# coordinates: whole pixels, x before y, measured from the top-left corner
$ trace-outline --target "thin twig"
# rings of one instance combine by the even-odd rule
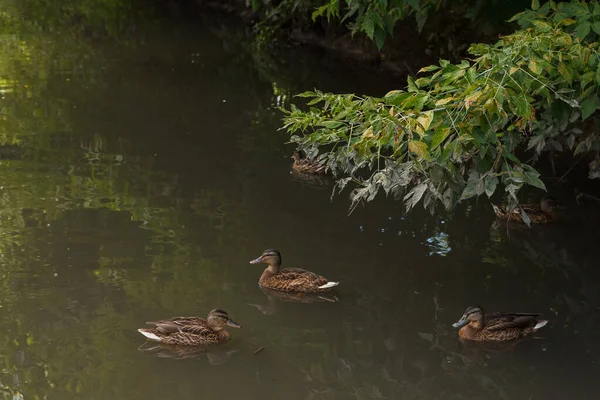
[[[587,153],[585,153],[565,172],[565,174],[558,179],[558,182],[562,182],[565,177],[571,172],[584,157]]]

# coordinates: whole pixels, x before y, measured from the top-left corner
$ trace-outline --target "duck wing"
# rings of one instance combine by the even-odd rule
[[[286,281],[286,286],[290,288],[299,287],[303,287],[320,286],[325,284],[328,282],[326,278],[309,271],[299,268],[287,268],[282,270],[276,275],[277,279],[281,279]]]
[[[152,322],[147,322],[147,324],[152,325],[161,333],[167,335],[178,332],[184,332],[195,333],[205,329],[210,330],[205,319],[194,317],[175,317],[169,320],[164,320]]]
[[[542,314],[537,313],[493,313],[485,316],[485,323],[484,330],[493,331],[513,329],[521,329],[534,327],[537,322],[537,317]]]

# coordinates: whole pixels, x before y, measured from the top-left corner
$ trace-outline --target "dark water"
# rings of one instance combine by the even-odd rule
[[[495,226],[488,201],[462,206],[452,215],[431,216],[419,210],[404,216],[401,204],[384,198],[349,215],[346,194],[329,201],[331,188],[300,180],[289,173],[291,147],[285,145],[276,104],[287,100],[285,88],[380,92],[395,83],[345,65],[322,64],[320,57],[296,51],[275,70],[259,59],[234,30],[213,21],[199,26],[157,26],[141,40],[118,44],[57,37],[5,38],[3,49],[0,178],[0,387],[6,399],[189,399],[204,398],[283,399],[597,399],[598,381],[600,283],[596,206],[592,201],[576,207],[568,190],[556,193],[575,213],[554,226],[506,231],[506,226]],[[135,331],[148,320],[185,314],[203,316],[217,306],[226,310],[245,328],[232,331],[232,341],[208,354],[152,354],[139,350],[145,339]],[[247,264],[269,246],[281,250],[286,266],[302,266],[341,282],[335,303],[295,304],[267,297],[256,284],[263,267]],[[489,311],[540,311],[552,322],[538,337],[508,347],[461,343],[451,326],[469,304],[479,304]]]

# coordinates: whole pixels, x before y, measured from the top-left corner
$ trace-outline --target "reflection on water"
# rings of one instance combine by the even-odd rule
[[[509,230],[495,223],[487,202],[465,206],[452,215],[431,216],[418,210],[404,217],[401,205],[383,198],[347,216],[348,204],[343,195],[330,202],[330,182],[309,182],[289,173],[291,149],[278,131],[280,115],[273,106],[284,98],[256,69],[249,54],[220,28],[162,27],[134,47],[31,38],[2,47],[2,113],[0,137],[0,387],[6,398],[187,399],[199,397],[289,399],[500,399],[596,398],[600,325],[600,273],[597,268],[595,223],[597,214],[538,229]],[[136,330],[143,322],[176,315],[202,315],[216,307],[227,309],[245,329],[232,331],[232,340],[216,350],[182,349],[146,344]],[[537,338],[501,347],[460,342],[451,326],[467,305],[478,303],[490,311],[539,311],[552,321]],[[275,246],[285,252],[287,265],[304,267],[342,281],[333,299],[292,298],[262,291],[257,284],[260,272],[246,262],[259,251]],[[340,70],[334,81],[305,69],[294,84],[300,88],[336,86],[353,92],[355,79]]]

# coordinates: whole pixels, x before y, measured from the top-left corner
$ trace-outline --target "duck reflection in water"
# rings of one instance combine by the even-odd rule
[[[256,307],[261,312],[266,315],[274,315],[278,310],[278,306],[279,302],[300,303],[310,304],[324,302],[337,302],[339,299],[335,296],[319,294],[305,293],[284,292],[261,287],[262,292],[266,295],[267,299],[266,304],[259,304],[249,303],[249,305]]]
[[[199,346],[184,346],[168,345],[160,343],[145,342],[138,349],[138,351],[161,358],[167,358],[176,360],[191,359],[199,359],[206,356],[211,365],[221,365],[226,363],[231,360],[232,356],[238,352],[238,349],[228,350],[219,347]]]

